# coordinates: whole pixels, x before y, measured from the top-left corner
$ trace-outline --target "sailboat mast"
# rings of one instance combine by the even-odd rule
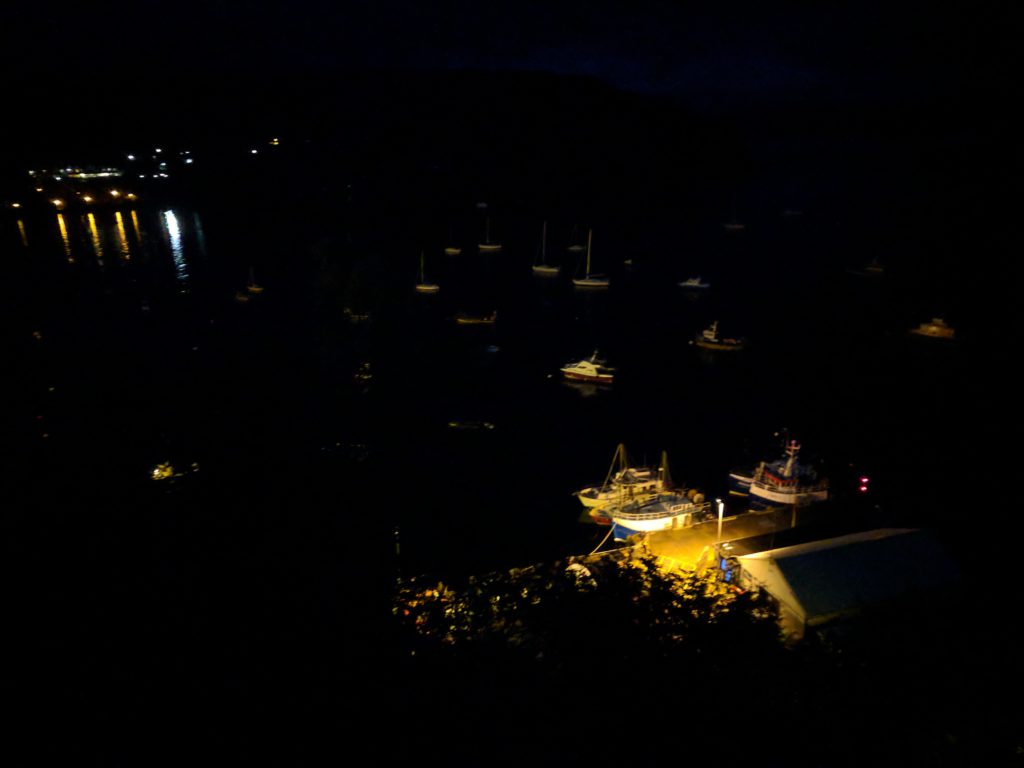
[[[589,277],[591,272],[591,249],[592,233],[592,229],[588,229],[587,251],[586,270],[586,276]]]

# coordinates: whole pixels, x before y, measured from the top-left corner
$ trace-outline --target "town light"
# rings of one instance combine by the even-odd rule
[[[50,202],[57,208],[59,209],[64,207],[64,201],[60,199],[52,199]]]

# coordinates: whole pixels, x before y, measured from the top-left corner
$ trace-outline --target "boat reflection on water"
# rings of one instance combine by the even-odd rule
[[[602,386],[596,383],[580,381],[563,380],[562,384],[566,387],[576,390],[583,397],[592,397],[608,391],[607,387]]]

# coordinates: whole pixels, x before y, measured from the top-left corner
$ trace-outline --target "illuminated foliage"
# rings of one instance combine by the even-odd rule
[[[413,581],[403,583],[398,590],[393,609],[413,653],[444,649],[463,654],[485,647],[544,660],[561,667],[602,657],[634,662],[707,647],[721,649],[754,639],[774,648],[778,641],[775,608],[764,595],[738,592],[712,575],[662,568],[653,556],[644,556],[586,565],[536,567],[470,578],[464,586]]]

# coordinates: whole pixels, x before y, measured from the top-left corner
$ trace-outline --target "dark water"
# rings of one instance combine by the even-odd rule
[[[293,204],[262,213],[222,201],[168,203],[6,219],[3,243],[9,283],[8,328],[15,352],[17,442],[30,464],[66,478],[60,492],[76,499],[75,485],[132,500],[128,523],[102,506],[68,514],[84,536],[110,536],[133,549],[135,533],[161,547],[160,525],[181,528],[183,540],[234,541],[243,557],[261,558],[260,542],[294,534],[297,546],[326,544],[310,530],[330,530],[330,546],[307,556],[328,566],[350,546],[369,552],[378,572],[459,572],[589,551],[605,530],[581,525],[573,490],[602,479],[619,441],[639,460],[653,463],[667,450],[674,479],[722,496],[729,469],[774,454],[784,429],[804,443],[804,454],[832,478],[837,498],[853,495],[855,475],[871,475],[874,504],[885,504],[896,522],[946,526],[961,514],[964,489],[986,479],[974,448],[993,428],[984,370],[993,364],[971,284],[899,243],[894,223],[878,220],[855,231],[830,208],[787,210],[779,199],[748,203],[741,232],[721,226],[739,214],[735,206],[704,203],[669,217],[635,215],[581,222],[564,218],[548,221],[547,259],[564,267],[558,279],[533,276],[543,220],[532,210],[441,203],[426,211],[375,209],[357,186],[333,209]],[[564,249],[579,226],[592,226],[594,267],[612,274],[611,290],[581,293],[568,282],[581,260]],[[598,349],[619,372],[612,389],[568,385],[559,379],[558,366]],[[749,339],[742,353],[697,350],[688,340],[717,318],[724,333]],[[958,330],[953,342],[909,336],[908,328],[942,315]],[[439,295],[414,293],[420,249]],[[458,326],[455,314],[496,311],[495,326]],[[152,468],[166,460],[186,475],[173,481],[151,481]],[[688,294],[675,283],[696,274],[712,284],[705,295]],[[487,218],[501,254],[477,254]],[[266,291],[240,303],[250,272]],[[883,275],[854,274],[875,257],[886,267]],[[454,430],[451,422],[489,422],[494,429]],[[394,529],[401,538],[401,563],[394,563]],[[442,254],[449,242],[464,247],[459,257]],[[345,310],[370,317],[352,323]]]

